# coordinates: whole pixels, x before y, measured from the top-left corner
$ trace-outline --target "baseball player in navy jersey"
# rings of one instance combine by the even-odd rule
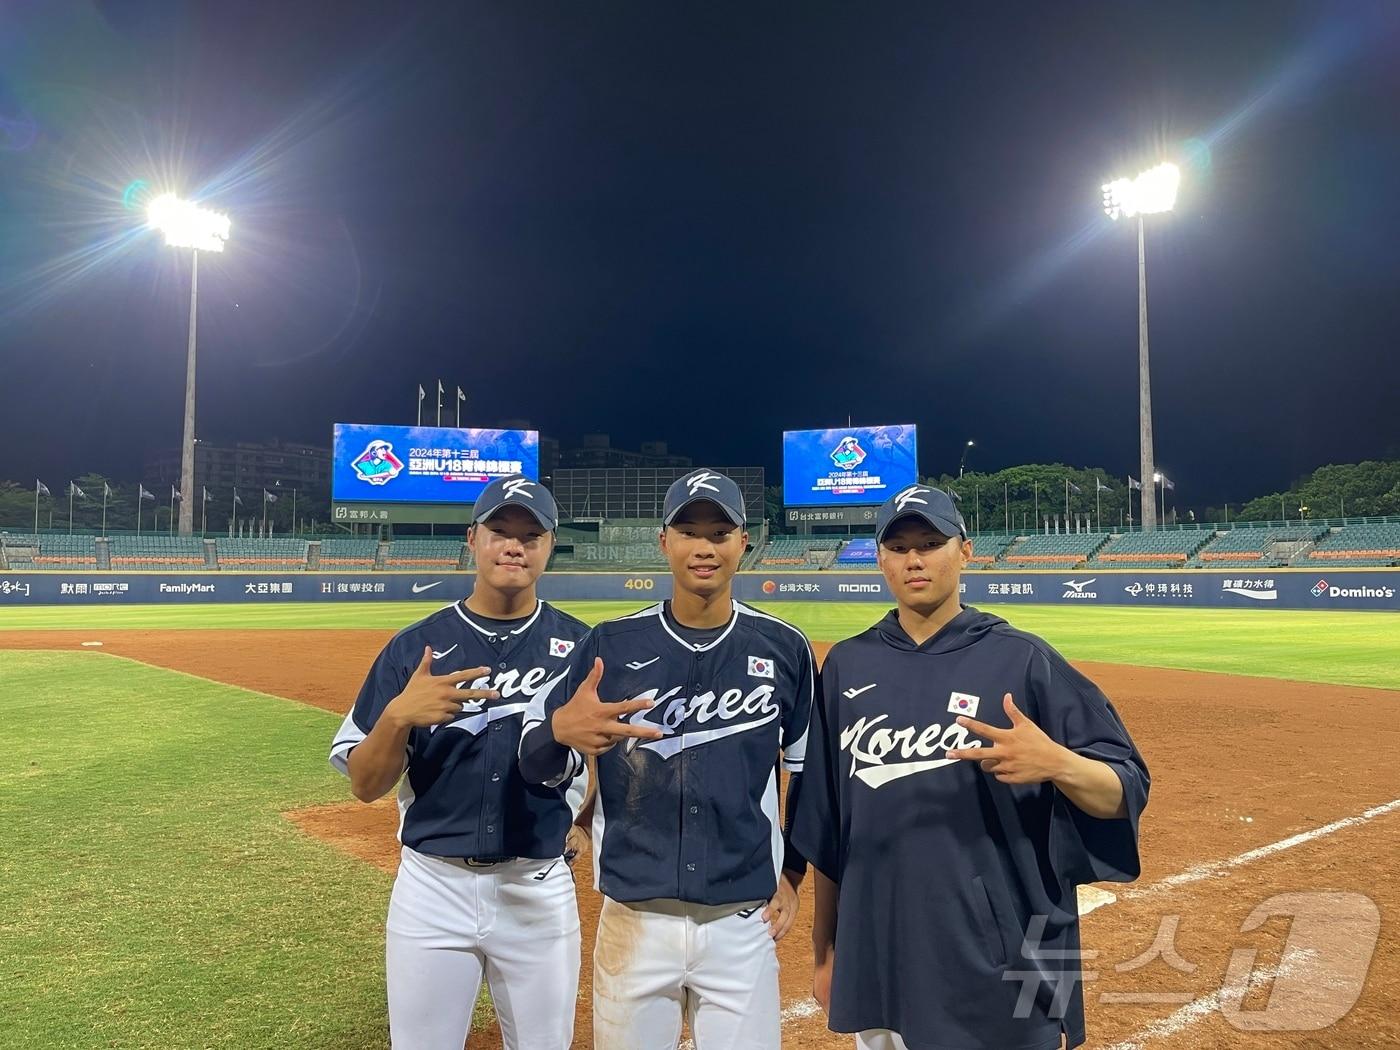
[[[677,1045],[685,1018],[700,1050],[772,1050],[780,1045],[776,941],[792,924],[805,861],[786,852],[778,805],[778,757],[798,782],[816,676],[810,645],[798,629],[732,599],[731,582],[747,543],[742,496],[734,481],[712,470],[695,470],[678,480],[666,493],[660,542],[674,578],[671,600],[599,626],[579,645],[565,675],[536,694],[526,718],[519,763],[527,781],[561,786],[584,768],[585,756],[596,756],[597,792],[592,824],[596,878],[604,898],[594,957],[594,1045],[607,1050],[659,1050]]]
[[[815,992],[834,1031],[856,1033],[856,1046],[870,1050],[1056,1050],[1085,1041],[1076,886],[1094,880],[1130,881],[1138,875],[1137,827],[1150,788],[1147,768],[1108,698],[1043,640],[960,602],[959,577],[973,551],[962,519],[947,493],[913,485],[886,502],[876,515],[878,561],[897,608],[872,628],[833,647],[823,666],[803,787],[791,838],[816,869]]]
[[[571,1044],[577,993],[580,933],[572,872],[561,858],[577,801],[560,788],[524,782],[516,757],[523,714],[546,681],[558,674],[587,629],[581,622],[538,600],[535,586],[549,559],[558,518],[554,499],[543,486],[520,475],[489,483],[475,504],[468,540],[477,568],[472,594],[399,632],[381,652],[331,746],[331,763],[349,776],[354,795],[368,803],[399,784],[401,861],[388,908],[386,962],[392,1046],[401,1050],[462,1050],[483,975],[489,985],[506,1048],[562,1050]]]

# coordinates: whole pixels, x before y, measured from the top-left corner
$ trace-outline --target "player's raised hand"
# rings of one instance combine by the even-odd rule
[[[389,718],[404,726],[424,728],[452,722],[463,715],[463,706],[467,701],[493,699],[500,695],[496,690],[461,687],[465,684],[488,675],[491,669],[482,666],[440,675],[434,674],[432,668],[433,655],[431,646],[426,646],[421,661],[403,690],[386,708],[383,717]]]
[[[584,754],[596,756],[610,749],[621,739],[630,737],[646,740],[660,739],[664,735],[658,727],[647,725],[634,725],[621,719],[653,707],[651,700],[630,700],[613,703],[602,701],[597,691],[604,671],[603,661],[596,657],[593,667],[568,701],[554,712],[551,723],[555,740]]]
[[[1068,762],[1073,759],[1073,753],[1053,740],[1016,706],[1012,694],[1006,693],[1002,704],[1011,724],[1010,728],[1000,728],[962,715],[955,720],[961,726],[990,742],[975,748],[949,749],[948,758],[978,761],[983,770],[995,776],[999,782],[1014,784],[1034,784],[1053,780],[1064,775]]]

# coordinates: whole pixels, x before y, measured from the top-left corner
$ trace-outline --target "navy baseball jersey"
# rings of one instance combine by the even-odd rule
[[[368,735],[390,701],[400,694],[422,659],[425,646],[433,647],[432,672],[442,674],[487,665],[491,674],[460,687],[498,690],[499,699],[468,701],[460,718],[444,725],[411,730],[407,744],[407,771],[399,787],[400,840],[411,849],[437,856],[471,858],[511,856],[546,859],[559,856],[574,814],[563,790],[524,782],[516,762],[522,719],[529,704],[550,679],[559,675],[588,628],[580,621],[541,601],[531,616],[516,622],[491,621],[471,613],[458,602],[399,632],[378,656],[353,706],[336,735],[330,754],[331,764],[348,774],[348,753]]]
[[[1137,827],[1149,790],[1148,769],[1107,697],[1045,642],[971,607],[920,646],[913,643],[892,612],[874,627],[833,647],[824,665],[804,780],[792,828],[793,846],[840,888],[829,1026],[844,1033],[882,1027],[900,1033],[910,1050],[938,1048],[1059,1048],[1062,1029],[1073,1047],[1085,1040],[1076,885],[1096,880],[1130,881],[1138,876]],[[1127,818],[1096,820],[1074,806],[1051,784],[1004,785],[973,761],[949,760],[947,750],[978,746],[979,737],[955,723],[960,713],[1004,729],[1011,725],[1002,705],[1006,695],[1053,739],[1081,755],[1108,763],[1122,781]]]
[[[527,781],[560,784],[584,769],[583,757],[554,741],[549,720],[592,668],[596,656],[605,662],[598,692],[602,700],[651,699],[656,706],[629,719],[661,728],[660,740],[627,739],[598,758],[593,840],[597,852],[596,879],[601,892],[620,902],[672,899],[710,905],[766,900],[774,894],[783,859],[776,765],[780,751],[787,771],[801,772],[815,687],[815,666],[806,637],[791,625],[736,601],[728,624],[710,641],[696,643],[675,627],[662,603],[597,627],[579,645],[565,675],[535,695],[522,737],[520,764]]]

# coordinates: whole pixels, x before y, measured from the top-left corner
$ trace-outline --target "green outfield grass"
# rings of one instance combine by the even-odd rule
[[[987,606],[1019,627],[1041,634],[1072,659],[1179,668],[1299,680],[1400,689],[1400,616],[1384,613],[1247,610],[1182,610],[1111,607]],[[309,603],[269,606],[44,607],[0,610],[0,630],[73,628],[100,634],[103,629],[321,629],[354,628],[393,630],[433,611],[437,603]],[[816,641],[835,641],[861,631],[886,611],[875,603],[785,602],[759,606],[800,626]],[[579,602],[560,605],[590,623],[637,610],[638,602]]]
[[[5,1048],[51,1050],[106,1047],[330,1048],[387,1046],[383,982],[383,927],[389,876],[306,836],[279,814],[290,808],[347,799],[348,789],[324,758],[338,719],[325,711],[96,653],[6,653],[0,656],[0,714],[6,742],[0,753],[0,823],[6,831],[0,867],[6,901],[0,915],[0,1014]]]

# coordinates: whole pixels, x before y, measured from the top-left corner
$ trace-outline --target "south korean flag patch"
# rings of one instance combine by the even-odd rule
[[[575,642],[551,637],[549,645],[549,655],[553,657],[560,658],[567,657],[575,647]]]
[[[756,677],[774,680],[774,665],[771,659],[748,656],[748,675]]]

